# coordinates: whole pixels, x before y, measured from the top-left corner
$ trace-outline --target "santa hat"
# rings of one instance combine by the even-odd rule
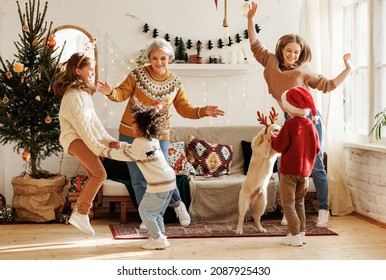
[[[295,114],[304,115],[308,115],[311,109],[312,116],[312,120],[316,123],[318,118],[317,115],[317,111],[312,96],[308,90],[300,86],[294,87],[290,89],[282,94],[282,101],[284,108]]]

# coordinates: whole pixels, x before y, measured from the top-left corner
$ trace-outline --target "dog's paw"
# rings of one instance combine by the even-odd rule
[[[259,228],[258,231],[262,233],[267,233],[267,230],[264,228]]]
[[[243,234],[243,229],[241,228],[242,229],[238,228],[237,228],[235,232],[237,232],[235,233],[240,235]]]

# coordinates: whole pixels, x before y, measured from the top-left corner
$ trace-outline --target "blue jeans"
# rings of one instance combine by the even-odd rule
[[[131,179],[132,186],[134,191],[137,203],[139,205],[146,191],[147,182],[143,175],[138,166],[135,162],[127,162]],[[169,206],[174,207],[179,205],[181,201],[181,197],[178,188],[176,187],[173,192],[173,194],[169,204]],[[169,141],[165,140],[160,140],[160,146],[162,151],[167,161],[168,155]],[[119,133],[119,141],[126,142],[130,144],[134,141],[135,137],[130,137]]]
[[[140,202],[138,210],[142,221],[146,226],[149,233],[152,238],[156,239],[160,237],[161,235],[165,233],[165,228],[164,223],[163,216],[173,194],[173,189],[172,191],[157,193],[153,193],[145,192],[142,199],[141,204]]]
[[[320,209],[329,210],[329,202],[328,181],[327,176],[324,165],[323,161],[324,151],[325,126],[321,115],[319,111],[317,111],[318,119],[318,123],[316,124],[316,128],[318,132],[320,147],[320,152],[317,156],[315,162],[311,175],[312,179],[314,183],[317,195],[318,207]],[[291,117],[285,112],[285,118],[287,121]],[[311,113],[306,117],[312,119],[312,115]]]

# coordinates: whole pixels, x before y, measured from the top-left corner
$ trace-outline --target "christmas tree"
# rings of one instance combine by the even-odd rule
[[[41,169],[40,164],[46,158],[52,155],[58,155],[62,150],[59,140],[60,128],[58,116],[61,98],[53,94],[52,86],[60,70],[59,62],[61,53],[54,55],[56,41],[50,36],[52,21],[48,28],[45,19],[48,5],[47,1],[41,13],[40,8],[40,0],[29,0],[25,5],[25,13],[21,12],[19,2],[16,0],[21,26],[21,33],[19,42],[14,42],[17,52],[13,61],[5,60],[0,56],[0,144],[14,143],[14,151],[19,154],[22,150],[22,157],[26,161],[27,173],[34,178],[47,178],[53,175]]]
[[[183,42],[182,38],[179,38],[178,43],[175,50],[175,62],[178,63],[184,63],[188,62],[188,54],[187,54],[184,41]]]

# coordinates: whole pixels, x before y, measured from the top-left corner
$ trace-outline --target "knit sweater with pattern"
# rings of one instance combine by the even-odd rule
[[[83,90],[72,89],[63,95],[60,107],[59,115],[60,127],[61,131],[59,140],[65,151],[68,152],[68,149],[72,141],[76,139],[81,139],[86,145],[95,155],[99,155],[109,144],[111,142],[117,141],[106,131],[95,112],[92,96]]]
[[[143,138],[135,138],[131,145],[125,142],[120,142],[120,149],[105,149],[104,153],[107,157],[115,160],[136,162],[147,183],[147,187],[146,192],[157,193],[173,190],[176,186],[176,178],[175,173],[168,163],[160,147],[159,140],[155,139],[150,140]]]
[[[167,70],[163,75],[159,75],[153,71],[151,65],[150,65],[132,70],[124,81],[118,87],[113,89],[112,93],[109,97],[110,100],[117,102],[121,102],[126,100],[133,96],[135,96],[140,102],[146,106],[151,106],[158,102],[163,102],[169,105],[173,103],[174,106],[178,114],[185,118],[198,119],[205,116],[205,107],[195,107],[190,104],[183,88],[181,80],[176,76]],[[134,137],[131,127],[133,120],[132,112],[130,110],[129,105],[127,105],[122,117],[119,129],[119,132],[127,136]],[[170,135],[166,133],[161,140],[169,139]]]
[[[256,60],[265,68],[263,73],[267,84],[269,92],[277,101],[282,108],[283,109],[281,102],[281,95],[287,90],[296,86],[301,86],[308,89],[311,88],[319,90],[325,93],[334,90],[336,87],[333,81],[319,74],[314,73],[307,64],[303,64],[295,68],[292,68],[284,71],[280,69],[279,61],[274,53],[271,52],[266,48],[262,44],[258,39],[251,45],[251,49]]]

